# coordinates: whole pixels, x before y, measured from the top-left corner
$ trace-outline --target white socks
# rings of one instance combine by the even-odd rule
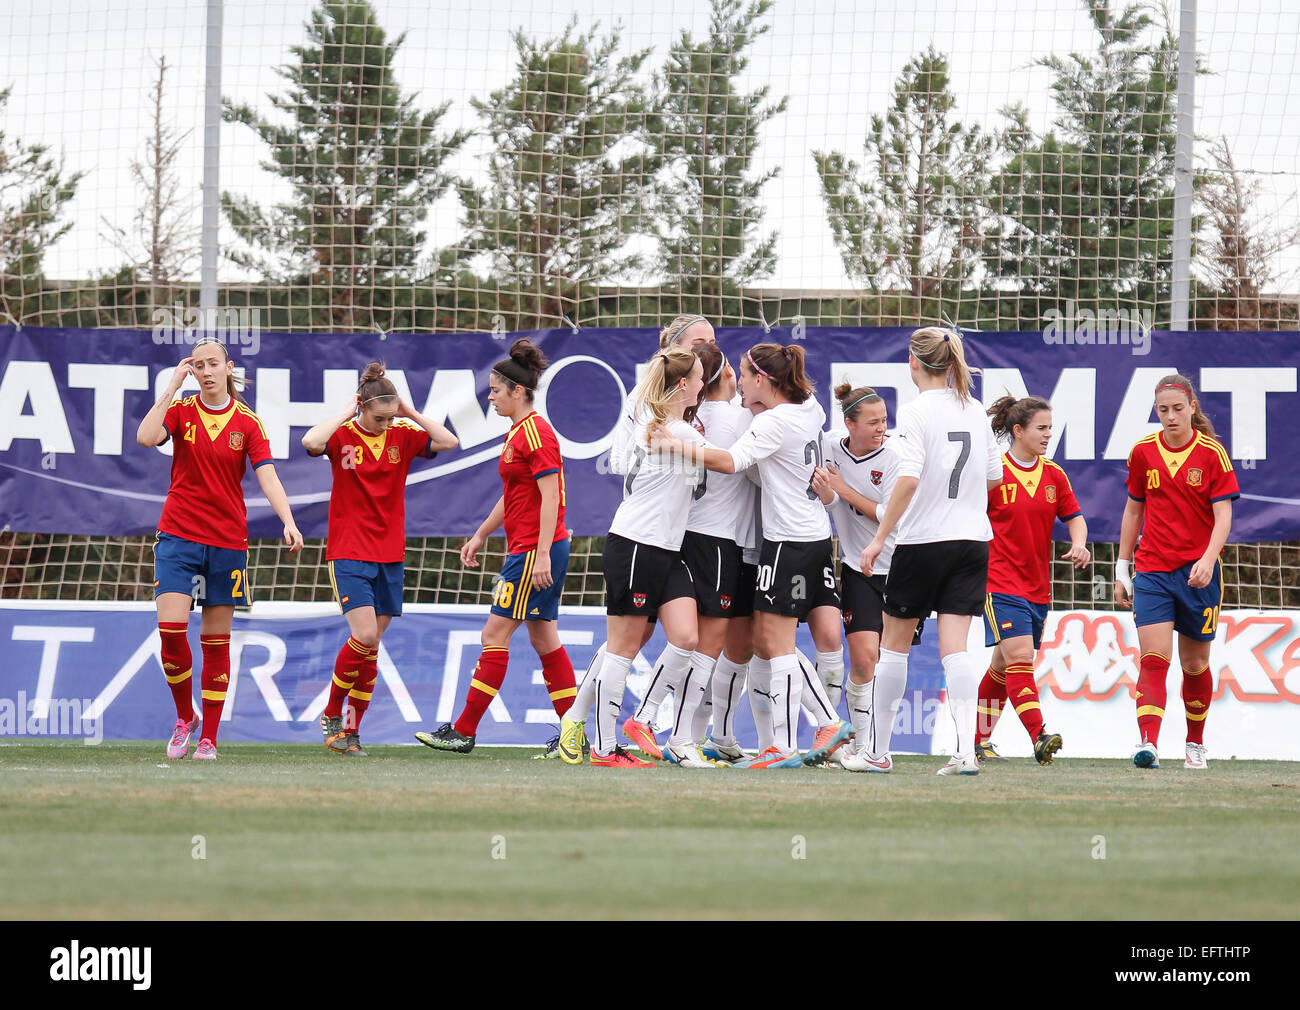
[[[602,643],[597,652],[589,664],[573,704],[564,717],[574,722],[585,722],[590,712],[595,699],[596,687],[596,676],[604,659],[606,652],[606,644]]]
[[[772,746],[774,741],[773,716],[773,708],[771,694],[771,683],[772,677],[770,661],[754,656],[749,663],[747,679],[750,703],[758,739],[758,748],[760,753]]]
[[[873,690],[873,682],[858,684],[850,680],[845,685],[845,693],[847,698],[850,720],[855,732],[855,736],[852,747],[854,751],[867,749],[871,738],[872,724],[871,702]]]
[[[675,694],[674,714],[672,730],[668,743],[673,746],[684,747],[699,743],[694,724],[696,713],[703,708],[702,703],[708,690],[714,662],[711,657],[695,652],[688,655],[688,667],[679,685],[674,688]]]
[[[812,722],[819,727],[836,724],[840,720],[827,694],[821,678],[813,664],[802,653],[797,651],[795,657],[800,673],[799,679],[802,703],[808,712]]]
[[[959,652],[947,656],[942,659],[947,685],[948,701],[956,727],[957,745],[953,758],[958,760],[973,757],[977,715],[979,679],[967,653]]]
[[[596,737],[592,742],[593,752],[606,757],[614,751],[617,741],[617,730],[628,673],[632,662],[631,658],[617,656],[606,653],[594,679],[596,683],[595,693]]]
[[[774,657],[768,661],[771,672],[771,697],[774,745],[783,751],[793,751],[797,749],[800,703],[805,675],[797,655],[792,653],[784,656]],[[811,679],[816,680],[815,670]]]
[[[907,653],[899,653],[881,648],[873,682],[869,686],[872,690],[872,727],[870,736],[859,743],[858,752],[879,761],[889,754],[894,721],[906,687],[908,657]]]
[[[669,642],[654,663],[652,679],[646,694],[637,708],[633,717],[636,721],[651,724],[669,690],[675,690],[680,683],[690,665],[692,653],[677,647]]]
[[[833,652],[816,652],[816,669],[823,684],[833,712],[837,710],[843,691],[845,679],[845,667],[842,648]]]
[[[725,652],[717,659],[712,680],[713,741],[720,743],[735,744],[734,727],[735,711],[745,687],[749,664],[737,664],[726,657]]]

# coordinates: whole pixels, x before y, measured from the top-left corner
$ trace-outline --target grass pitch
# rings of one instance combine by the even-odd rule
[[[369,760],[335,758],[318,746],[223,744],[218,763],[166,762],[162,743],[24,744],[0,745],[0,918],[151,918],[725,918],[1295,918],[1300,900],[1300,766],[1290,763],[1213,761],[1207,773],[1191,773],[1171,763],[1158,772],[1141,772],[1124,762],[1062,759],[1044,769],[1024,760],[990,767],[975,779],[936,778],[940,757],[901,757],[892,776],[859,775],[818,769],[773,772],[653,770],[629,773],[531,760],[531,750],[481,749],[467,756],[434,753],[420,747],[372,747]]]

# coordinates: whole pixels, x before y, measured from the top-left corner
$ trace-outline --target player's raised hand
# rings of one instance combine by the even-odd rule
[[[476,535],[467,540],[462,546],[460,550],[460,558],[464,566],[471,568],[475,568],[479,567],[479,562],[477,559],[478,552],[482,545],[481,539]]]
[[[1070,550],[1061,556],[1061,560],[1068,560],[1072,562],[1075,569],[1082,569],[1090,564],[1091,558],[1090,551],[1083,545],[1076,546],[1072,545]]]
[[[647,429],[647,442],[650,449],[659,452],[672,452],[679,444],[677,440],[668,434],[661,422],[655,421]]]
[[[188,356],[180,361],[173,371],[171,379],[168,387],[171,394],[175,394],[185,382],[186,378],[190,377],[194,375],[193,366],[193,356]]]

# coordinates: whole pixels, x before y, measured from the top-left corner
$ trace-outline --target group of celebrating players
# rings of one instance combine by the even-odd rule
[[[1063,748],[1062,736],[1046,730],[1033,671],[1049,603],[1053,525],[1066,523],[1074,567],[1090,565],[1085,519],[1063,469],[1045,458],[1052,434],[1051,407],[1043,399],[1003,397],[986,412],[974,398],[960,333],[934,327],[918,328],[910,339],[909,367],[919,395],[899,410],[892,436],[881,394],[846,382],[834,389],[847,433],[832,435],[805,372],[803,347],[760,342],[731,367],[705,317],[685,314],[666,326],[615,432],[610,462],[624,489],[604,544],[607,634],[580,685],[556,627],[569,556],[564,467],[557,436],[532,403],[547,362],[539,349],[521,338],[491,370],[489,402],[511,424],[498,463],[504,492],[459,555],[472,568],[486,539],[505,526],[507,549],[463,710],[455,721],[415,736],[432,749],[468,753],[481,718],[505,681],[512,635],[525,623],[561,728],[543,756],[609,768],[648,768],[658,759],[686,768],[792,768],[824,763],[859,772],[890,773],[892,732],[907,682],[908,655],[932,612],[956,735],[956,750],[938,774],[972,775],[998,756],[989,739],[1004,706],[1013,706],[1042,765]],[[239,380],[222,342],[197,343],[137,430],[140,446],[174,443],[171,485],[158,527],[155,582],[162,662],[178,713],[166,756],[182,759],[199,732],[195,759],[213,759],[229,674],[229,644],[235,606],[247,603],[247,526],[240,483],[250,462],[294,553],[303,547],[260,422],[239,395]],[[1219,556],[1230,529],[1237,479],[1188,378],[1171,374],[1156,384],[1154,408],[1162,430],[1138,441],[1131,453],[1115,581],[1116,602],[1134,609],[1140,645],[1135,766],[1155,769],[1174,636],[1177,632],[1187,724],[1186,768],[1207,767],[1203,736],[1212,690],[1208,662],[1222,596]],[[307,453],[328,458],[333,476],[326,558],[349,634],[338,654],[321,723],[325,747],[342,756],[365,756],[358,730],[374,689],[380,638],[402,609],[405,484],[413,460],[457,447],[455,435],[403,402],[380,364],[371,363],[347,409],[302,436]],[[667,636],[643,698],[620,729],[639,754],[619,745],[619,722],[629,670],[658,622]],[[201,604],[201,712],[194,709],[187,615]],[[982,678],[966,648],[971,618],[982,616],[993,660]],[[758,736],[756,752],[744,748],[735,733],[735,713],[746,692]],[[673,725],[661,745],[652,723],[671,692]],[[798,747],[801,710],[817,725],[809,749]],[[815,659],[795,647],[800,622],[809,624]],[[201,392],[175,398],[189,375]],[[839,543],[840,581],[836,585],[832,523]]]

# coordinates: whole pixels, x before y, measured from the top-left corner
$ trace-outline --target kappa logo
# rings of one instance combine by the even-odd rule
[[[395,464],[399,463],[401,458],[399,449],[395,446],[389,446],[387,450],[387,454],[390,462]]]
[[[633,602],[635,607],[640,608],[644,606],[647,600],[646,594],[642,593],[635,593],[633,596]]]
[[[873,486],[878,486],[882,483],[883,477],[883,472],[878,470],[873,470],[869,472]]]
[[[243,448],[244,444],[244,433],[239,431],[230,432],[229,441],[229,447],[233,450],[239,450]]]
[[[1049,503],[1055,503],[1057,500],[1057,489],[1055,485],[1048,485],[1046,489],[1046,501]]]
[[[728,595],[720,595],[720,604],[722,609],[726,610],[730,608],[732,604],[732,598]]]
[[[1200,468],[1190,468],[1187,472],[1187,485],[1195,487],[1201,485],[1203,480],[1203,470]]]

